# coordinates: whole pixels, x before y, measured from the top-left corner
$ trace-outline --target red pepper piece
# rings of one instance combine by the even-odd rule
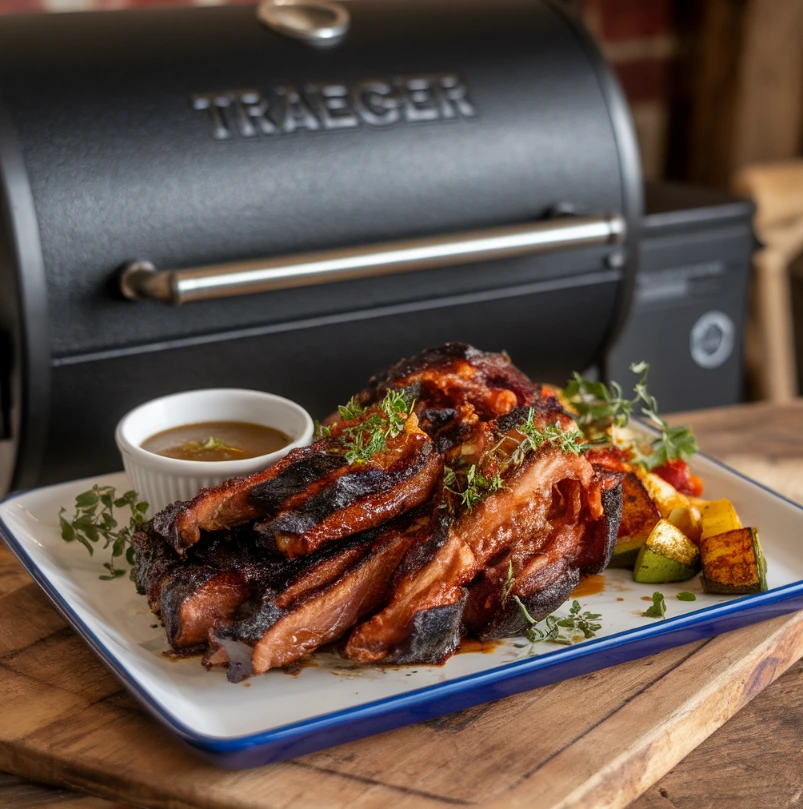
[[[703,489],[703,485],[702,480],[691,472],[687,463],[680,459],[674,459],[661,466],[655,468],[653,471],[670,484],[681,493],[691,496],[698,497],[702,495]]]

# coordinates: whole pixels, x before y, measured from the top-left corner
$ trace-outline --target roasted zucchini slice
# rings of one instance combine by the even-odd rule
[[[639,551],[646,541],[650,533],[662,516],[643,485],[634,473],[627,473],[622,480],[622,517],[610,567],[633,569]]]
[[[634,580],[643,583],[664,583],[691,579],[699,570],[700,551],[682,532],[667,520],[661,519],[653,529],[637,557],[634,570]]]
[[[715,594],[747,594],[767,591],[766,564],[760,545],[758,529],[751,527],[732,530],[703,538],[701,542],[702,584],[705,592]]]
[[[640,537],[617,539],[613,553],[608,567],[613,568],[628,569],[632,570],[635,565],[639,552],[646,542],[647,536]]]
[[[714,501],[710,501],[703,506],[702,513],[702,528],[701,539],[743,528],[742,524],[732,503],[726,498]]]

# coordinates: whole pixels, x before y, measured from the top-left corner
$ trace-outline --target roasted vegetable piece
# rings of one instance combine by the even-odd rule
[[[702,529],[702,515],[699,509],[694,506],[690,506],[687,508],[677,508],[672,510],[667,517],[668,521],[678,528],[695,544],[699,546]]]
[[[677,528],[667,520],[663,519],[657,523],[637,557],[634,570],[634,580],[643,583],[664,583],[676,581],[684,581],[693,577],[698,572],[700,552],[697,547]]]
[[[625,538],[621,540],[617,540],[611,560],[608,566],[610,568],[628,569],[632,570],[634,568],[639,552],[645,544],[647,537],[642,536],[635,538]]]
[[[758,529],[751,527],[746,527],[703,538],[700,549],[702,565],[702,584],[705,592],[715,594],[747,594],[767,591],[766,564],[760,545]]]
[[[636,473],[650,496],[658,508],[663,518],[667,517],[674,508],[688,508],[691,504],[688,497],[675,489],[672,485],[654,473],[646,472],[637,466]]]
[[[650,533],[662,516],[643,485],[634,473],[627,473],[622,480],[622,517],[613,556],[609,567],[633,569],[639,551],[646,541]]]
[[[712,536],[743,528],[742,524],[732,503],[728,499],[724,498],[719,500],[709,502],[704,505],[702,511],[702,524],[701,541]]]
[[[703,484],[701,479],[692,473],[686,461],[678,458],[667,461],[663,466],[656,467],[653,472],[669,483],[681,493],[691,496],[699,497],[703,491]]]

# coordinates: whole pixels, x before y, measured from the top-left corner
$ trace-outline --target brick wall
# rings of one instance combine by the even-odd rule
[[[586,23],[601,45],[604,53],[616,72],[630,104],[641,147],[644,171],[646,178],[655,179],[664,175],[669,108],[669,86],[671,65],[677,47],[673,31],[672,0],[585,0],[583,15]]]

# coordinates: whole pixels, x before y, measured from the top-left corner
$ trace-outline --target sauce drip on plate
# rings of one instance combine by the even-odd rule
[[[600,593],[605,590],[606,580],[604,576],[600,574],[591,575],[582,580],[572,593],[570,598],[579,598]]]

